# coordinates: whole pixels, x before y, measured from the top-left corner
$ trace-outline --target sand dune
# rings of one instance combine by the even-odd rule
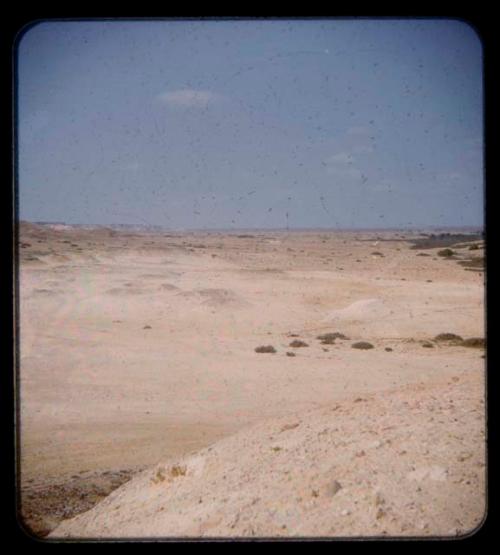
[[[484,349],[433,341],[436,334],[450,332],[465,338],[484,337],[484,274],[465,270],[458,262],[481,251],[460,250],[455,260],[444,259],[427,247],[428,258],[411,248],[417,234],[300,232],[261,232],[247,236],[217,233],[151,234],[22,224],[19,277],[20,334],[19,394],[21,517],[34,534],[130,536],[231,535],[337,536],[367,534],[416,535],[465,533],[481,520],[484,503]],[[317,336],[335,331],[350,337],[324,345]],[[91,512],[56,528],[59,523],[99,503]],[[356,341],[370,342],[374,348],[364,351],[351,348]],[[256,347],[273,345],[275,353],[257,353]],[[371,502],[378,487],[386,502]],[[168,469],[178,465],[177,475],[170,481]],[[125,480],[137,474],[134,479],[104,498]],[[330,496],[333,480],[343,487]],[[308,346],[291,347],[294,338]],[[151,482],[158,471],[165,479]]]

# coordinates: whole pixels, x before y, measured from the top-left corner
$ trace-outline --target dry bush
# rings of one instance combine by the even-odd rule
[[[336,339],[339,339],[348,340],[349,338],[343,334],[339,332],[335,332],[331,333],[328,333],[317,336],[317,340],[318,338],[320,340],[322,344],[334,344]]]
[[[434,341],[443,342],[447,342],[452,343],[459,344],[463,342],[463,338],[461,336],[451,333],[440,333],[434,337]]]
[[[444,257],[450,257],[454,255],[455,253],[452,249],[446,248],[447,249],[443,249],[437,252],[438,255]]]
[[[294,340],[288,345],[291,347],[299,348],[302,347],[308,347],[309,345],[305,342],[301,340]]]
[[[464,339],[461,345],[465,347],[478,348],[485,348],[486,344],[486,342],[485,338],[475,337]]]
[[[275,353],[277,352],[275,348],[273,346],[269,345],[267,346],[260,346],[255,348],[255,352],[260,353]]]
[[[364,341],[359,341],[361,342],[357,342],[351,345],[352,348],[361,349],[365,350],[374,348],[374,347],[371,343]]]

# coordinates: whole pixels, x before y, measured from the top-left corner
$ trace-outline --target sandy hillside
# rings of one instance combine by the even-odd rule
[[[478,380],[469,375],[443,382],[408,386],[337,403],[329,407],[272,420],[243,431],[187,457],[168,460],[144,472],[114,492],[92,510],[62,523],[50,537],[221,537],[415,536],[456,536],[475,528],[481,521],[485,508],[483,403],[477,401],[482,393]]]
[[[160,234],[22,224],[20,236],[20,479],[22,520],[36,533],[81,536],[263,535],[456,534],[471,529],[482,519],[484,502],[484,348],[457,341],[434,341],[436,334],[453,333],[465,338],[484,337],[483,251],[480,242],[462,238],[452,257],[437,255],[442,245],[412,250],[415,235],[388,233],[316,233]],[[56,527],[62,520],[89,509],[112,491],[112,495],[89,512]],[[324,344],[317,337],[333,331],[344,335]],[[351,347],[359,340],[373,344],[369,351]],[[276,353],[256,353],[255,347],[273,345]],[[302,347],[289,346],[295,340],[307,343]],[[280,433],[281,426],[300,425]]]

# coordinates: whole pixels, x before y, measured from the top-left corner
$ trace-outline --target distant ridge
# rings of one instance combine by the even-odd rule
[[[223,233],[231,234],[271,232],[276,233],[319,232],[408,232],[425,234],[430,232],[435,233],[445,233],[458,232],[466,234],[482,233],[485,227],[479,226],[425,226],[372,228],[374,227],[352,227],[348,228],[322,227],[265,228],[189,228],[165,226],[152,224],[138,224],[122,223],[100,224],[68,223],[60,221],[35,221],[19,220],[20,224],[24,223],[50,227],[86,229],[110,229],[118,231],[157,232],[170,232]]]

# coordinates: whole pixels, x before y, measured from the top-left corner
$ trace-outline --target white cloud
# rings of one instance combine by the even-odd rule
[[[344,151],[335,154],[326,159],[323,163],[326,168],[326,174],[343,179],[361,179],[363,175],[361,171],[355,166],[355,158],[351,153]]]
[[[349,164],[353,164],[354,160],[353,156],[347,152],[340,152],[331,156],[324,161],[328,165],[335,165],[337,166],[341,165],[343,166]]]
[[[204,90],[184,89],[179,89],[181,90],[168,91],[158,95],[158,99],[163,102],[173,106],[190,107],[199,107],[204,108],[217,99],[218,95],[209,91]]]

